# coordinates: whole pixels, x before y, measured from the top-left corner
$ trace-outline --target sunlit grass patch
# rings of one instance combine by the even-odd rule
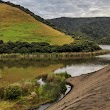
[[[34,19],[33,17],[17,8],[9,6],[10,5],[0,4],[0,20],[1,18],[0,25],[0,40],[2,40],[6,42],[10,41],[15,42],[15,41],[32,42],[47,42],[47,43],[59,45],[68,44],[74,41],[71,37],[54,29],[49,26]]]

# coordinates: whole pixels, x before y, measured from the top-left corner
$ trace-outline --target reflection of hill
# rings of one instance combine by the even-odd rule
[[[4,67],[8,67],[9,68],[13,67],[22,68],[20,67],[24,68],[33,67],[31,66],[36,67],[46,67],[52,64],[62,64],[64,67],[68,65],[73,65],[86,63],[87,64],[93,64],[91,63],[96,64],[110,64],[109,60],[102,58],[98,57],[100,58],[94,58],[84,59],[80,60],[82,59],[70,60],[22,60],[24,59],[20,60],[0,60],[0,68],[3,69]]]

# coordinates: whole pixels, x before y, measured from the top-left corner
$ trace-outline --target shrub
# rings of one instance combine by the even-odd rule
[[[3,44],[4,43],[3,40],[0,40],[0,44]]]
[[[0,87],[0,99],[3,99],[4,97],[4,87]]]
[[[57,53],[66,52],[90,52],[102,49],[97,45],[97,44],[91,41],[85,41],[81,40],[83,41],[79,40],[81,41],[76,41],[70,44],[66,44],[62,46],[55,45],[51,45],[47,43],[42,42],[38,43],[34,42],[31,43],[25,42],[16,41],[18,42],[9,42],[5,43],[1,41],[0,42],[1,42],[0,45],[0,54],[7,53],[22,53],[20,54],[29,53],[46,53],[59,52]]]
[[[37,85],[36,84],[33,80],[33,82],[31,81],[27,81],[29,80],[25,81],[21,83],[22,95],[24,96],[28,95],[35,90],[33,89],[36,88]]]
[[[22,88],[21,90],[20,86],[16,85],[11,85],[7,87],[4,92],[5,99],[13,100],[19,98],[22,94]]]

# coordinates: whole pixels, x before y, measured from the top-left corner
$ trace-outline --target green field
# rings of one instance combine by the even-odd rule
[[[2,3],[0,3],[0,39],[6,42],[10,41],[15,42],[15,41],[30,42],[46,42],[51,44],[55,44],[59,45],[68,44],[74,41],[70,36],[65,35],[65,34],[58,31],[36,20],[31,16],[28,14],[27,14],[19,9]]]

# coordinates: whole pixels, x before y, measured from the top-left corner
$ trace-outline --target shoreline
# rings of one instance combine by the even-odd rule
[[[58,99],[57,101],[53,102],[49,102],[41,104],[39,108],[34,109],[36,110],[40,110],[41,105],[42,106],[48,105],[49,103],[49,106],[45,109],[44,110],[48,109],[48,108],[57,103],[61,101],[62,100],[64,100],[62,99],[64,98],[69,94],[73,88],[73,85],[69,84],[71,83],[66,82],[66,85],[69,85],[71,87],[69,92],[63,96],[64,97],[60,99],[61,100]]]
[[[61,60],[76,59],[82,59],[87,58],[85,59],[90,58],[100,55],[110,54],[110,51],[108,50],[98,50],[100,51],[90,52],[75,52],[61,53],[43,53],[29,54],[20,54],[16,53],[10,54],[0,54],[0,60],[14,60],[25,59],[29,59],[44,60]]]
[[[96,110],[100,110],[105,107],[106,109],[103,110],[109,110],[110,108],[110,100],[106,101],[107,99],[103,102],[103,104],[101,100],[105,99],[105,96],[109,98],[110,94],[109,95],[109,96],[106,95],[106,91],[105,90],[102,97],[102,94],[98,94],[103,92],[103,88],[106,86],[109,87],[110,82],[109,84],[110,79],[109,81],[108,77],[110,73],[110,66],[107,66],[97,71],[91,73],[87,73],[89,74],[79,76],[70,78],[65,81],[70,85],[72,85],[72,89],[62,100],[47,108],[46,110],[78,110],[76,109],[80,110],[84,110],[87,109],[87,110],[91,108],[91,110],[98,109]],[[108,84],[106,85],[104,85],[105,82],[108,82]],[[101,107],[103,108],[97,109],[99,106],[100,104],[100,108]],[[101,89],[99,92],[98,88],[102,88]],[[101,97],[100,102],[99,100],[99,96]],[[102,104],[104,105],[105,103],[105,106],[102,106]],[[100,86],[103,84],[104,86]],[[96,90],[98,91],[95,91]],[[92,106],[93,105],[95,106]]]

